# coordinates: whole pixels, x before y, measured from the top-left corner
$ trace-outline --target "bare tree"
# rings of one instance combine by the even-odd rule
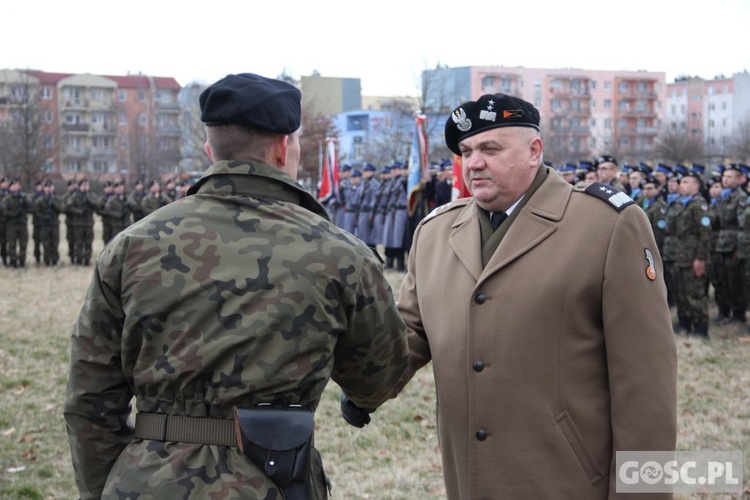
[[[664,160],[672,162],[701,161],[704,156],[704,146],[702,141],[691,138],[685,131],[677,129],[663,128],[656,140],[653,152],[655,156]]]
[[[205,84],[193,81],[182,89],[180,95],[182,138],[183,145],[182,150],[183,164],[187,170],[198,171],[203,171],[211,164],[204,150],[204,146],[206,139],[205,127],[201,119],[199,97],[202,91],[206,88]]]
[[[367,143],[367,156],[371,161],[383,164],[395,161],[405,161],[409,154],[412,140],[414,122],[412,104],[394,101],[389,109],[390,113],[389,118],[379,130],[372,130],[368,132]]]
[[[6,99],[8,114],[0,126],[0,161],[5,172],[21,179],[24,184],[29,185],[42,175],[45,166],[51,159],[53,154],[54,132],[52,125],[52,111],[43,104],[39,94],[39,87],[37,81],[27,74],[19,73],[19,79],[10,85],[10,92]]]
[[[318,113],[304,101],[301,115],[300,156],[300,162],[298,178],[309,186],[317,186],[319,179],[319,170],[323,145],[327,137],[337,138],[339,134],[333,119],[329,116]]]
[[[745,119],[738,122],[727,141],[728,151],[731,156],[742,162],[750,161],[750,119]]]

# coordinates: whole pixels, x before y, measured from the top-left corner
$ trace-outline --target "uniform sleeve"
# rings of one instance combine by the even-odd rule
[[[77,484],[82,499],[100,498],[109,472],[118,455],[132,439],[133,431],[127,421],[130,414],[132,394],[121,368],[120,343],[123,317],[118,294],[102,281],[100,273],[101,263],[97,263],[93,278],[72,333],[69,377],[66,390],[64,413]]]
[[[429,344],[427,340],[421,316],[417,292],[417,252],[422,225],[420,225],[415,233],[411,249],[409,253],[408,272],[401,286],[398,305],[399,311],[407,326],[409,351],[409,364],[393,396],[401,392],[417,371],[431,361],[431,353]]]
[[[645,215],[635,207],[627,207],[618,217],[614,227],[605,265],[602,304],[602,311],[611,398],[611,424],[613,436],[613,450],[610,474],[610,491],[615,492],[615,459],[617,451],[639,451],[674,450],[676,439],[676,350],[670,312],[667,304],[663,268],[652,233]]]
[[[348,332],[340,337],[335,348],[335,362],[332,377],[355,404],[363,408],[374,409],[388,399],[393,389],[400,380],[408,361],[408,354],[405,324],[399,314],[394,302],[391,289],[382,273],[381,265],[373,258],[367,257],[361,272],[358,274]]]

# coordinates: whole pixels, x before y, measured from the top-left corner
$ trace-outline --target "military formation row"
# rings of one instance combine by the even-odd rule
[[[29,236],[29,215],[31,219],[34,258],[37,264],[52,266],[59,264],[60,224],[60,213],[65,215],[68,255],[73,265],[90,266],[94,233],[94,215],[101,216],[103,231],[102,236],[105,244],[115,235],[133,222],[176,199],[185,195],[186,191],[183,186],[163,192],[159,181],[152,181],[146,191],[142,180],[136,183],[132,192],[126,195],[123,182],[103,183],[104,194],[98,195],[90,192],[90,182],[86,179],[72,180],[67,183],[67,192],[61,196],[55,194],[55,184],[49,181],[37,181],[35,193],[28,194],[23,192],[20,180],[3,177],[0,181],[0,250],[3,266],[22,269],[26,265]]]
[[[452,200],[453,171],[452,162],[445,162],[425,182],[409,208],[408,165],[400,162],[395,162],[391,165],[383,167],[378,175],[376,168],[367,163],[360,171],[344,164],[339,171],[339,183],[338,196],[332,197],[324,203],[331,219],[336,225],[355,235],[373,249],[380,245],[385,248],[385,268],[405,272],[405,257],[410,247],[413,233],[419,221],[431,210]]]

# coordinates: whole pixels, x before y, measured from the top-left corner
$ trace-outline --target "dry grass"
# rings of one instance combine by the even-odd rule
[[[68,265],[63,234],[60,252],[66,265],[51,269],[32,265],[24,270],[0,268],[0,446],[0,499],[77,499],[62,415],[70,332],[90,279],[91,269]],[[316,444],[323,455],[326,470],[334,485],[334,498],[381,499],[426,499],[445,498],[435,424],[435,397],[430,368],[420,372],[398,399],[387,403],[373,415],[373,422],[362,430],[347,425],[340,417],[337,386],[329,384],[317,415]],[[750,455],[750,343],[741,341],[739,328],[712,328],[712,341],[677,338],[680,364],[679,391],[679,448],[685,450],[741,450],[746,452],[745,484],[750,486]],[[397,293],[402,275],[389,272],[388,277]],[[95,253],[102,248],[98,236],[95,243]]]

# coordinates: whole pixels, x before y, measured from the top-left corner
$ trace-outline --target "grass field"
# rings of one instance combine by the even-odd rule
[[[71,328],[81,305],[91,276],[91,268],[70,266],[64,240],[61,244],[62,266],[55,268],[36,267],[33,262],[24,270],[0,268],[0,442],[0,499],[77,499],[62,414]],[[435,400],[430,368],[419,373],[398,399],[387,403],[373,415],[373,422],[362,430],[347,425],[340,417],[337,386],[329,384],[317,414],[316,444],[322,453],[327,472],[333,483],[333,499],[438,499],[444,496],[434,414]],[[745,488],[750,487],[750,346],[739,327],[716,327],[712,325],[710,341],[678,337],[679,373],[679,425],[678,448],[682,450],[737,450],[745,452]],[[387,273],[396,294],[403,274]],[[95,253],[101,249],[101,240],[96,238]],[[750,488],[744,496],[750,498]]]

